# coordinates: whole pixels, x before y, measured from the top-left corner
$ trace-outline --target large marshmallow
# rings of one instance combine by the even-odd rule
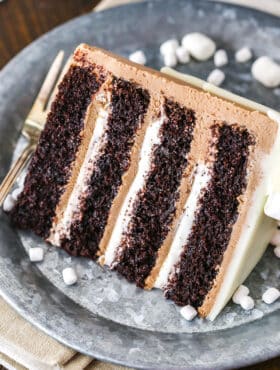
[[[265,86],[271,88],[272,88],[276,87],[280,85],[280,65],[273,61],[270,57],[266,56],[262,56],[255,61],[252,66],[251,71],[254,78]]]
[[[216,45],[214,41],[205,35],[201,33],[189,33],[184,36],[182,40],[182,44],[189,52],[194,58],[200,61],[203,61],[207,60],[211,57],[212,57],[216,49]]]
[[[264,213],[268,216],[277,220],[280,221],[280,192],[276,192],[269,195],[265,204],[264,209]]]

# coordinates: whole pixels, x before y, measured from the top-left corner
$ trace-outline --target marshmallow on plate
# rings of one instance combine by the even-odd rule
[[[240,285],[238,289],[235,292],[232,297],[233,302],[237,304],[240,304],[241,298],[249,295],[249,289],[248,287],[244,285]]]
[[[274,253],[277,258],[280,258],[280,246],[278,246],[274,248]]]
[[[143,51],[142,50],[138,50],[133,53],[129,55],[129,60],[136,63],[144,65],[145,63],[146,65],[146,57]]]
[[[191,56],[200,61],[204,61],[210,59],[208,58],[212,57],[216,49],[216,45],[214,41],[207,36],[201,33],[196,32],[194,33],[190,33],[185,35],[182,40],[182,44],[189,52]]]
[[[251,71],[254,78],[265,86],[271,88],[272,88],[276,87],[280,85],[280,65],[278,64],[269,57],[267,56],[262,56],[255,61],[252,66]]]
[[[252,58],[252,54],[251,50],[247,47],[244,47],[240,49],[235,53],[235,60],[239,63],[244,63],[248,61]]]
[[[270,239],[270,243],[275,246],[276,246],[280,245],[280,230],[276,229],[273,235],[271,241]]]
[[[179,47],[179,44],[177,40],[175,39],[169,39],[161,44],[160,49],[160,54],[164,56],[166,54],[175,53],[177,48]]]
[[[10,212],[13,208],[15,206],[15,202],[16,202],[14,198],[13,198],[11,194],[8,194],[3,203],[3,210],[6,212]]]
[[[190,55],[186,48],[185,48],[182,46],[181,46],[176,49],[176,55],[178,60],[181,64],[185,64],[189,62],[190,60]]]
[[[29,249],[29,255],[30,261],[35,262],[39,262],[43,260],[44,256],[44,252],[42,248],[40,247],[34,247]]]
[[[207,80],[210,83],[216,86],[220,86],[223,82],[225,78],[225,76],[224,72],[218,69],[215,69],[208,75]]]
[[[271,304],[275,302],[280,296],[280,291],[277,289],[273,287],[267,289],[262,296],[262,300],[267,304]]]
[[[240,299],[240,306],[245,310],[251,310],[253,309],[255,304],[254,305],[254,301],[252,297],[248,296],[242,296]]]
[[[214,55],[214,63],[216,67],[221,67],[227,64],[228,64],[228,57],[226,51],[224,49],[220,49],[216,51]]]
[[[177,58],[175,53],[168,53],[163,56],[164,61],[164,65],[167,67],[175,67],[177,64]]]
[[[78,279],[75,269],[71,267],[67,267],[69,268],[65,268],[62,272],[64,283],[67,285],[72,285],[76,283]]]
[[[191,321],[192,320],[197,316],[197,312],[195,308],[190,305],[185,305],[187,306],[182,307],[180,311],[180,313],[187,321]]]
[[[280,192],[277,192],[270,194],[268,197],[264,207],[264,212],[267,216],[277,220],[280,221]]]

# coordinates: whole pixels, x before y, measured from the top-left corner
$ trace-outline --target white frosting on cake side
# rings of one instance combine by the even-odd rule
[[[173,271],[175,266],[179,260],[184,247],[187,241],[190,234],[197,210],[199,209],[199,201],[203,195],[203,191],[206,187],[208,183],[211,178],[211,170],[204,164],[199,164],[196,170],[195,176],[192,188],[189,196],[185,204],[184,208],[184,212],[179,220],[177,228],[174,239],[172,243],[168,254],[161,268],[158,276],[155,282],[154,287],[158,288],[163,289],[167,283],[170,275]]]
[[[109,93],[103,92],[96,96],[95,100],[99,101],[103,104],[99,112],[95,123],[95,127],[82,165],[80,169],[78,177],[69,199],[65,210],[62,217],[57,224],[53,225],[49,236],[48,241],[57,246],[60,246],[61,240],[70,236],[71,224],[81,216],[81,205],[86,195],[90,178],[97,160],[106,143],[106,131],[108,122],[110,101],[111,97]]]
[[[123,204],[115,226],[104,256],[104,264],[111,266],[114,261],[115,256],[120,244],[123,235],[127,229],[130,220],[132,216],[131,210],[132,211],[134,202],[136,199],[137,195],[145,185],[146,177],[151,168],[153,158],[153,154],[156,148],[160,143],[160,130],[166,118],[165,114],[163,112],[159,119],[151,123],[147,129],[142,146],[140,154],[140,158],[138,167],[138,171],[134,180],[130,188]]]

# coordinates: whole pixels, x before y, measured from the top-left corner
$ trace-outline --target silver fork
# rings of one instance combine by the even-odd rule
[[[40,134],[44,127],[51,104],[56,94],[58,86],[66,70],[68,64],[67,62],[60,75],[59,75],[61,69],[64,56],[64,51],[59,51],[52,64],[49,70],[36,99],[24,123],[21,134],[29,141],[27,145],[19,157],[12,166],[0,186],[0,207],[2,206],[3,202],[26,164],[34,151],[38,142]],[[57,79],[57,83],[55,83]]]

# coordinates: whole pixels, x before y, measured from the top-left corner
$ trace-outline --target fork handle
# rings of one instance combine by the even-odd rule
[[[28,161],[31,155],[34,151],[35,149],[35,145],[31,143],[27,145],[27,146],[23,151],[19,157],[12,166],[0,186],[0,207],[1,207],[6,197],[10,191],[16,180],[22,171],[24,167]]]

